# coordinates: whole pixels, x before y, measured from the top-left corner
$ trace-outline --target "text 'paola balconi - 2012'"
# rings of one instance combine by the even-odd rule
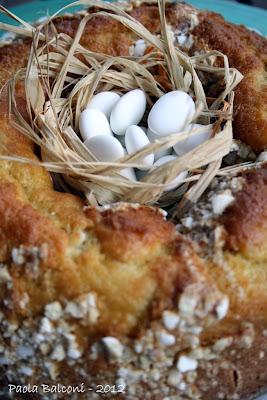
[[[63,393],[67,394],[91,392],[100,393],[110,393],[112,394],[125,393],[125,386],[120,384],[121,385],[106,385],[108,384],[103,385],[99,384],[94,387],[87,386],[84,382],[78,385],[68,386],[64,385],[58,383],[53,385],[44,384],[36,385],[20,385],[8,384],[8,391],[11,393]]]

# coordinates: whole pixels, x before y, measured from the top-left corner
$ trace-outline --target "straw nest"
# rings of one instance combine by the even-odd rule
[[[158,0],[162,31],[160,38],[150,32],[141,24],[116,5],[100,1],[87,0],[74,2],[68,6],[79,5],[93,6],[101,9],[96,13],[116,20],[131,30],[148,44],[149,49],[143,57],[115,57],[90,51],[79,44],[85,26],[95,14],[91,13],[84,16],[73,39],[64,33],[57,33],[53,28],[53,19],[57,13],[39,27],[33,27],[1,7],[2,12],[7,14],[21,24],[18,28],[12,25],[0,24],[0,28],[33,38],[31,50],[27,67],[18,71],[8,84],[10,100],[10,119],[12,124],[41,148],[42,160],[36,161],[11,156],[5,157],[13,161],[36,163],[40,164],[57,177],[58,182],[66,182],[67,186],[84,194],[90,204],[107,204],[118,201],[136,202],[145,204],[176,205],[183,195],[180,207],[187,201],[196,201],[216,174],[228,172],[220,169],[222,158],[229,153],[232,139],[233,90],[243,77],[236,69],[229,67],[227,56],[217,51],[212,51],[190,57],[174,45],[165,18],[165,1]],[[127,155],[115,162],[99,162],[80,139],[78,126],[79,116],[95,93],[105,90],[112,90],[122,94],[134,88],[141,88],[146,94],[149,107],[168,90],[182,90],[190,94],[196,102],[196,113],[193,120],[205,124],[214,123],[213,136],[198,147],[173,161],[156,168],[151,168],[146,176],[140,181],[132,181],[121,175],[120,171],[128,167],[138,167],[142,158],[149,153],[170,147],[186,137],[187,133],[173,134],[159,139],[133,154]],[[218,98],[207,98],[200,77],[203,73],[212,75],[212,79],[225,82]],[[24,80],[28,118],[23,118],[16,105],[16,84],[18,80]],[[190,171],[189,175],[184,181],[185,185],[172,192],[163,192],[164,188],[183,170]],[[153,72],[156,68],[161,68],[167,81],[167,85],[162,86]],[[219,58],[223,61],[223,67],[218,67],[215,61]],[[198,133],[196,129],[190,135]]]

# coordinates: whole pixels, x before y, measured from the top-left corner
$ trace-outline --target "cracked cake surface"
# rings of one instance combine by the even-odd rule
[[[247,399],[267,387],[266,354],[267,328],[266,310],[267,304],[266,278],[267,256],[267,169],[258,167],[233,177],[217,177],[200,200],[176,225],[168,221],[164,212],[156,208],[126,203],[96,208],[88,207],[80,197],[54,190],[51,177],[45,169],[33,165],[0,161],[0,367],[1,389],[5,395],[8,383],[36,385],[61,383],[65,385],[85,384],[95,390],[72,394],[73,399],[101,399],[104,393],[97,393],[97,385],[115,385],[115,394],[105,394],[103,398],[168,400],[189,399]],[[266,148],[266,99],[264,94],[267,40],[241,27],[237,27],[224,21],[220,16],[181,4],[169,4],[166,11],[167,20],[177,41],[188,52],[206,47],[224,52],[229,58],[231,65],[240,69],[245,78],[236,91],[234,134],[257,151]],[[96,51],[116,55],[127,55],[138,38],[117,22],[96,16],[87,26],[81,40],[82,45]],[[36,159],[34,145],[11,125],[9,120],[7,95],[3,89],[0,100],[0,154],[11,154]],[[0,48],[0,81],[2,86],[21,67],[26,65],[31,39],[17,39],[12,43]],[[144,3],[140,5],[132,4],[128,7],[131,13],[154,33],[161,33],[157,5]],[[80,22],[80,16],[57,17],[54,22],[56,29],[73,36]],[[34,398],[55,399],[64,398],[65,394],[38,392]],[[20,112],[25,112],[24,88],[18,86]],[[250,107],[252,96],[256,102]],[[253,96],[247,94],[253,90]]]

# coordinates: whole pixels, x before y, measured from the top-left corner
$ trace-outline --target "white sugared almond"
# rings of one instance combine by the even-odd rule
[[[165,136],[173,133],[177,133],[184,129],[186,125],[190,123],[194,115],[195,111],[195,104],[191,97],[186,93],[180,90],[176,90],[167,93],[158,99],[150,111],[148,118],[148,126],[151,131],[156,134],[160,136]]]
[[[103,161],[112,162],[117,160],[125,155],[125,152],[120,142],[114,136],[108,135],[98,135],[87,139],[84,143],[96,158],[99,161]]]
[[[136,177],[134,170],[134,169],[129,167],[129,168],[122,169],[121,171],[118,171],[119,174],[130,180],[135,181],[137,180]]]
[[[168,149],[155,151],[154,156],[155,160],[159,160],[158,159],[167,155],[170,155],[172,150],[171,148]],[[148,127],[147,131],[147,135],[151,143],[153,143],[155,140],[160,139],[159,135],[154,134]]]
[[[132,125],[127,128],[125,136],[125,144],[128,154],[131,154],[141,149],[147,145],[151,143],[150,142],[147,136],[141,127],[134,125]],[[153,165],[154,159],[154,154],[150,154],[146,156],[139,162],[143,164],[143,167],[139,169],[148,169]]]
[[[121,144],[118,139],[113,136],[105,135],[98,135],[86,140],[85,144],[92,153],[97,159],[99,161],[103,161],[112,162],[117,160],[125,155],[125,150]],[[126,168],[119,171],[118,169],[118,173],[130,180],[135,181],[136,179],[135,173],[133,168]]]
[[[174,189],[178,187],[187,176],[187,171],[181,171],[183,172],[179,173],[177,177],[168,185],[164,191],[169,191]],[[172,155],[167,155],[169,156],[165,156],[159,159],[154,163],[153,168],[156,167],[158,167],[176,159],[177,159],[177,157]]]
[[[175,151],[178,155],[182,155],[192,150],[198,146],[203,143],[211,137],[213,125],[211,124],[209,125],[191,124],[185,128],[183,131],[189,133],[187,137],[181,141],[177,142],[177,144],[173,147]],[[196,129],[196,133],[192,134],[190,133]]]
[[[145,93],[139,89],[135,89],[128,92],[122,96],[116,104],[111,113],[110,120],[111,129],[115,134],[120,135],[124,135],[128,126],[133,125],[137,125],[141,120],[145,112],[146,106],[146,98]]]
[[[195,103],[188,94],[180,90],[176,90],[165,94],[153,105],[148,117],[148,128],[138,126],[146,110],[146,95],[141,89],[134,89],[120,97],[117,93],[105,91],[97,94],[93,97],[85,110],[81,113],[79,121],[79,128],[85,144],[98,161],[114,162],[123,157],[126,153],[125,146],[129,155],[161,137],[187,129],[189,133],[191,127],[201,127],[195,123],[187,127],[195,112]],[[171,149],[157,151],[155,155],[150,153],[139,162],[144,166],[137,172],[138,176],[151,167],[156,168],[177,158],[173,155],[169,155]],[[207,139],[211,134],[211,126],[207,126],[199,135],[191,136],[173,146],[179,155],[190,150]],[[178,187],[187,176],[187,171],[183,171],[170,183],[164,191],[169,191]],[[125,168],[117,172],[131,180],[136,180],[136,176],[133,168]],[[145,47],[143,41],[138,41],[137,46]],[[112,131],[119,137],[114,137]],[[156,161],[153,166],[154,158]],[[110,117],[110,125],[108,119]]]
[[[103,91],[93,96],[91,100],[88,104],[86,108],[87,109],[96,109],[104,113],[107,118],[109,119],[111,114],[111,112],[114,107],[118,101],[119,101],[120,97],[117,93],[110,91]]]
[[[82,137],[84,141],[98,135],[112,135],[112,131],[111,131],[109,123],[104,113],[99,110],[95,109],[86,109],[81,112],[79,120],[79,129]]]

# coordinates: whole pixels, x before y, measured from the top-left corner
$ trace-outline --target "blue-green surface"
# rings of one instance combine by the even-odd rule
[[[267,35],[267,11],[265,10],[236,3],[229,0],[188,0],[189,3],[200,8],[204,8],[221,13],[226,19],[232,22],[245,25],[252,28],[259,30],[262,34]],[[38,1],[29,2],[12,8],[12,11],[26,21],[34,21],[39,18],[49,14],[52,14],[62,7],[70,3],[72,1],[64,0],[36,0]],[[5,22],[10,22],[10,20],[0,14],[0,21]]]
[[[212,10],[221,14],[228,20],[234,23],[246,25],[247,26],[258,30],[263,34],[267,36],[267,11],[257,8],[235,3],[229,0],[185,0],[189,3],[199,8]],[[35,21],[43,16],[50,15],[54,13],[71,2],[71,0],[37,0],[35,1],[29,2],[11,9],[11,11],[27,22]],[[0,14],[0,22],[11,23],[11,20]],[[259,397],[258,400],[267,400],[267,394]],[[69,12],[74,12],[75,8],[73,9],[68,9]]]

